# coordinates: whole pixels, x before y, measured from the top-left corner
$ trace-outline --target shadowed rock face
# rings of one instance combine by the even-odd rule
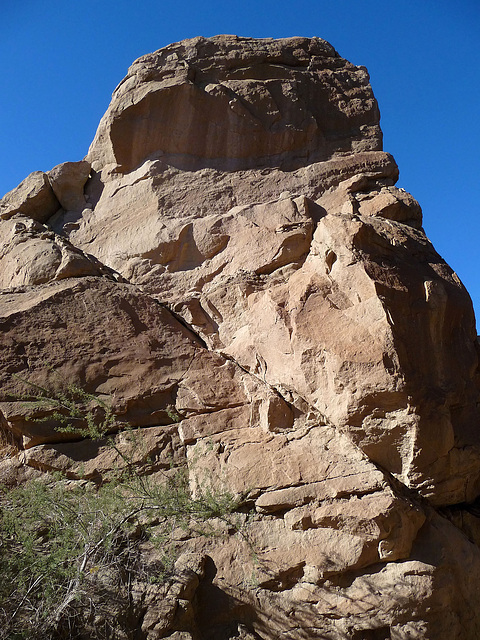
[[[137,626],[145,638],[340,639],[477,639],[480,627],[475,605],[480,587],[480,534],[473,504],[480,492],[480,455],[478,350],[472,304],[460,280],[436,252],[423,231],[421,208],[411,195],[394,186],[399,174],[392,156],[382,151],[378,111],[365,70],[342,59],[328,43],[315,37],[266,40],[219,36],[179,42],[137,60],[115,92],[85,161],[60,165],[47,174],[33,174],[0,202],[1,427],[21,451],[3,466],[20,474],[19,465],[97,480],[107,476],[116,464],[106,443],[74,442],[51,423],[31,421],[39,412],[13,400],[23,388],[19,376],[44,385],[52,366],[56,375],[112,401],[119,427],[140,427],[147,454],[133,456],[139,471],[153,473],[170,461],[187,463],[192,490],[207,478],[247,497],[256,513],[246,526],[249,539],[186,540],[181,576],[190,575],[188,590],[181,581],[167,593],[159,587],[135,595],[143,608]]]

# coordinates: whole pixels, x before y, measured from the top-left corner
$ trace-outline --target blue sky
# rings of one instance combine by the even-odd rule
[[[240,2],[136,0],[0,0],[0,59],[2,63],[2,96],[0,100],[1,153],[0,158],[0,196],[17,185],[32,170],[48,170],[62,161],[81,159],[87,151],[99,121],[109,103],[111,93],[135,58],[183,38],[227,33],[255,37],[319,36],[329,41],[344,58],[367,67],[381,111],[385,150],[393,154],[401,170],[398,185],[413,193],[423,207],[425,231],[441,255],[455,269],[469,291],[480,318],[479,244],[480,230],[479,210],[480,138],[480,2],[476,0],[382,0],[289,0],[244,0]]]

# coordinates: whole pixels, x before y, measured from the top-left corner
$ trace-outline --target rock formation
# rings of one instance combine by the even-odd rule
[[[34,173],[0,201],[1,412],[3,433],[19,452],[2,462],[5,470],[21,475],[20,469],[57,470],[72,478],[102,478],[113,466],[106,450],[57,431],[53,422],[34,422],[35,410],[14,399],[25,378],[42,385],[54,373],[113,403],[118,428],[139,427],[154,466],[186,462],[192,490],[206,478],[245,498],[255,514],[245,524],[249,538],[185,539],[177,584],[134,595],[143,615],[137,615],[135,638],[183,640],[234,639],[474,640],[479,637],[480,537],[474,504],[480,493],[479,364],[472,302],[459,279],[434,249],[423,231],[421,208],[411,195],[394,186],[399,173],[393,157],[382,151],[379,113],[365,68],[351,65],[321,38],[254,39],[222,36],[181,41],[137,60],[116,90],[85,160]],[[139,473],[149,465],[138,458]],[[171,421],[171,406],[181,421]]]

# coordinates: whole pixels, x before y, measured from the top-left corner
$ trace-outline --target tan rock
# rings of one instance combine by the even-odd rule
[[[106,268],[92,256],[88,256],[74,246],[67,240],[53,233],[49,228],[30,218],[16,213],[12,218],[5,220],[0,220],[0,289],[6,289],[29,285],[36,285],[72,277],[109,274],[111,278],[115,277],[112,271]]]
[[[406,224],[413,227],[421,229],[422,223],[422,211],[417,201],[408,193],[403,190],[391,185],[380,184],[376,175],[372,173],[362,172],[333,186],[322,194],[317,202],[330,213],[341,214],[359,214],[366,217],[371,216],[378,216]]]
[[[148,273],[151,290],[155,276],[157,289],[162,291],[162,296],[170,296],[169,288],[157,277],[165,273],[165,267],[178,253],[178,243],[183,243],[188,235],[189,223],[195,221],[198,229],[201,222],[199,218],[226,213],[233,207],[278,200],[286,196],[294,199],[305,194],[313,200],[341,181],[367,170],[375,177],[374,183],[392,183],[398,178],[398,169],[391,155],[379,151],[360,153],[313,164],[291,171],[273,168],[267,172],[261,169],[228,172],[207,168],[192,172],[184,172],[160,160],[147,160],[136,170],[122,177],[107,168],[94,176],[85,187],[93,211],[86,210],[81,217],[75,216],[73,226],[69,214],[62,213],[50,222],[55,230],[67,233],[74,244],[86,248],[106,264],[122,272],[125,277],[139,281]],[[116,216],[112,219],[111,210],[116,210]],[[195,190],[190,189],[193,182],[197,185]],[[161,280],[172,276],[168,272]]]
[[[143,585],[137,584],[133,594],[134,602],[143,612],[141,619],[141,629],[147,639],[152,640],[162,637],[167,637],[173,640],[189,640],[192,636],[187,632],[175,630],[179,626],[185,626],[186,618],[192,609],[191,601],[199,584],[205,573],[205,558],[200,554],[186,553],[181,555],[175,564],[173,576],[167,585],[149,585],[146,590]]]
[[[422,512],[393,494],[388,488],[383,475],[345,437],[325,425],[275,434],[252,428],[242,429],[229,428],[220,434],[204,433],[196,444],[187,448],[192,484],[194,491],[215,479],[218,484],[243,495],[257,496],[255,503],[258,512],[274,515],[256,522],[249,527],[248,535],[258,557],[268,568],[269,574],[283,575],[305,562],[321,576],[375,563],[381,560],[408,557],[412,543],[425,518]]]
[[[435,253],[421,229],[421,209],[412,196],[393,186],[398,170],[390,157],[380,151],[363,151],[340,157],[309,155],[297,169],[295,149],[286,143],[281,162],[270,163],[262,155],[263,169],[242,165],[238,143],[223,148],[211,131],[200,152],[192,141],[190,151],[171,150],[168,135],[162,128],[152,145],[165,145],[163,153],[146,159],[145,143],[122,148],[129,135],[145,136],[130,123],[128,99],[141,111],[147,103],[161,111],[170,108],[162,93],[205,90],[198,113],[202,113],[203,99],[223,101],[229,78],[207,83],[210,74],[222,75],[224,47],[229,47],[230,55],[244,47],[245,62],[265,47],[273,54],[305,60],[306,39],[252,42],[228,37],[184,42],[138,60],[116,92],[89,154],[97,173],[86,187],[93,209],[85,212],[70,231],[66,217],[59,216],[54,227],[69,233],[70,240],[169,305],[213,348],[231,357],[273,387],[288,400],[301,397],[328,421],[347,431],[369,456],[410,486],[419,488],[436,503],[453,503],[476,498],[480,477],[479,435],[473,425],[477,423],[476,350],[472,306],[459,281]],[[248,78],[247,61],[234,91],[248,87],[249,110],[266,116],[265,77],[274,88],[279,70],[267,61],[261,79]],[[324,72],[336,83],[329,68],[332,52],[316,39],[308,46],[321,48],[325,67],[307,76],[313,96]],[[112,170],[113,164],[125,162],[133,170],[123,176]],[[277,63],[282,73],[305,74],[303,65],[285,71],[285,61]],[[220,165],[210,163],[208,145],[215,145]],[[189,128],[178,143],[187,147],[192,135]],[[190,121],[180,108],[175,109],[178,122]],[[203,47],[209,47],[208,62],[201,58]],[[127,159],[130,149],[145,156]],[[291,80],[281,77],[283,92]],[[199,90],[196,83],[201,77],[205,82]],[[188,70],[178,62],[186,58]],[[401,292],[412,299],[407,304]]]
[[[84,186],[90,174],[90,163],[84,160],[79,162],[66,162],[58,165],[48,172],[48,178],[53,191],[64,210],[69,211],[82,211],[86,206],[86,202],[84,194]]]
[[[39,171],[32,173],[24,179],[20,185],[5,195],[0,202],[0,219],[8,219],[18,213],[31,218],[41,223],[45,222],[60,209],[60,204],[53,191],[48,179],[48,175]]]
[[[240,38],[233,36],[217,36],[209,39],[196,38],[171,45],[137,60],[114,92],[112,102],[101,122],[87,157],[96,170],[108,164],[116,164],[122,172],[131,171],[149,156],[161,154],[186,168],[220,165],[223,170],[238,169],[254,165],[285,165],[290,169],[315,160],[325,160],[336,152],[376,150],[381,146],[378,108],[371,89],[367,72],[363,67],[356,67],[341,58],[329,44],[318,38],[290,38],[281,40]],[[162,122],[162,127],[152,126],[152,122]]]
[[[161,426],[157,427],[146,427],[136,431],[121,432],[115,436],[112,442],[105,438],[95,441],[88,439],[72,442],[64,442],[47,445],[36,445],[19,453],[18,458],[24,465],[45,472],[60,472],[70,479],[90,479],[96,482],[111,478],[113,474],[125,468],[126,464],[134,465],[139,473],[153,473],[161,469],[169,469],[172,464],[179,464],[183,459],[183,451],[179,441],[176,426]]]
[[[52,469],[72,478],[107,479],[121,462],[112,446],[57,432],[55,422],[33,422],[49,411],[17,400],[25,386],[15,374],[41,384],[62,380],[78,384],[112,404],[116,417],[115,445],[143,473],[165,475],[169,462],[186,462],[192,493],[218,489],[242,500],[237,514],[213,521],[217,536],[174,537],[185,554],[172,579],[162,586],[136,582],[131,589],[132,625],[149,640],[207,638],[326,640],[475,640],[479,637],[480,555],[474,502],[480,491],[480,461],[478,349],[471,303],[458,278],[434,250],[423,231],[421,208],[411,195],[394,186],[399,173],[393,158],[382,151],[377,109],[365,69],[348,64],[322,39],[295,38],[276,41],[221,36],[183,41],[137,60],[116,90],[85,162],[60,165],[48,174],[62,208],[53,216],[42,200],[53,193],[41,173],[2,201],[0,276],[0,419],[7,460],[0,465],[1,478],[16,482]],[[155,565],[155,551],[144,543],[141,561]],[[134,441],[124,427],[137,427]],[[48,219],[50,230],[34,221]]]
[[[296,568],[307,566],[309,579],[318,582],[329,576],[371,565],[381,561],[391,561],[409,558],[414,539],[425,520],[424,514],[405,501],[394,497],[388,489],[364,496],[352,496],[348,499],[329,501],[296,508],[287,511],[283,518],[266,518],[248,528],[248,534],[260,562],[268,569],[267,574],[261,581],[261,585],[273,587],[278,580],[278,589],[282,584],[283,576],[287,576]]]
[[[452,503],[471,500],[476,496],[480,469],[478,439],[473,426],[477,420],[476,345],[471,303],[456,275],[442,262],[420,230],[380,217],[342,213],[319,216],[314,206],[309,204],[311,224],[317,224],[311,243],[295,241],[304,252],[282,268],[270,270],[262,266],[272,259],[262,252],[267,243],[252,254],[248,232],[230,234],[227,246],[211,259],[182,276],[180,272],[146,275],[142,282],[152,280],[154,291],[161,277],[169,284],[181,283],[192,288],[173,306],[211,345],[229,355],[291,399],[297,393],[329,421],[346,430],[370,457],[411,486],[422,486],[422,492],[437,503]],[[265,219],[275,216],[276,207],[289,199],[249,210],[261,211]],[[260,235],[263,224],[258,216],[254,232]],[[176,297],[181,291],[181,284],[170,290]]]
[[[214,477],[227,479],[229,488],[240,493],[268,491],[257,503],[263,511],[275,511],[278,490],[288,487],[301,487],[315,483],[310,489],[312,498],[335,497],[358,491],[363,492],[378,489],[384,480],[383,474],[372,467],[360,451],[351,445],[348,439],[338,434],[331,428],[322,425],[296,429],[289,429],[279,433],[272,433],[261,428],[245,427],[241,429],[226,429],[223,433],[211,434],[207,432],[197,443],[188,448],[188,455],[195,462],[192,481],[201,483],[210,472]],[[302,504],[295,501],[283,504],[281,508]]]
[[[217,571],[214,581],[215,589],[205,589],[212,607],[207,623],[198,611],[196,620],[202,622],[204,633],[222,624],[221,609],[215,607],[215,602],[236,603],[237,611],[243,611],[243,619],[260,638],[269,640],[282,634],[303,640],[314,638],[333,640],[356,638],[383,637],[398,640],[434,638],[441,640],[459,639],[473,640],[478,635],[479,623],[474,611],[479,586],[476,572],[480,558],[477,547],[469,542],[454,526],[434,513],[430,513],[415,542],[409,559],[399,562],[385,562],[372,565],[368,568],[322,577],[311,565],[300,563],[281,573],[273,574],[260,562],[256,563],[239,541],[234,539],[207,549]],[[330,557],[335,561],[348,551],[354,560],[355,545],[339,544]],[[279,542],[264,527],[265,536],[274,546]],[[296,553],[291,545],[286,554]],[[201,586],[197,593],[201,603],[202,590]],[[278,529],[278,522],[273,520],[273,529]],[[253,609],[255,616],[248,615]]]

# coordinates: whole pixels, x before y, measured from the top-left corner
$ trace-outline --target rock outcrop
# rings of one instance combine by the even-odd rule
[[[88,156],[95,170],[114,163],[124,174],[142,164],[147,156],[162,154],[169,164],[193,167],[218,166],[222,171],[257,166],[302,166],[314,160],[326,160],[337,152],[376,150],[382,148],[378,109],[365,68],[356,67],[340,57],[330,45],[321,39],[294,38],[277,41],[230,37],[209,38],[196,38],[172,45],[141,58],[132,65],[127,76],[116,88],[111,105],[101,122]]]
[[[395,186],[399,171],[391,155],[382,151],[379,113],[366,70],[344,61],[328,43],[315,37],[265,40],[220,36],[183,41],[136,60],[116,90],[84,162],[61,164],[47,174],[34,173],[0,202],[1,430],[19,452],[3,464],[20,474],[20,465],[42,472],[56,470],[71,478],[107,479],[115,464],[108,446],[57,432],[54,420],[37,422],[47,412],[18,401],[24,379],[43,386],[54,375],[113,402],[120,448],[123,428],[138,427],[145,446],[133,456],[139,473],[152,473],[173,463],[187,465],[192,492],[204,482],[227,487],[255,510],[245,523],[246,537],[184,539],[184,555],[170,588],[134,592],[133,598],[143,611],[134,637],[183,639],[280,638],[473,640],[479,636],[480,537],[474,505],[480,494],[479,364],[472,302],[459,279],[432,247],[422,228],[422,209],[411,195]]]

